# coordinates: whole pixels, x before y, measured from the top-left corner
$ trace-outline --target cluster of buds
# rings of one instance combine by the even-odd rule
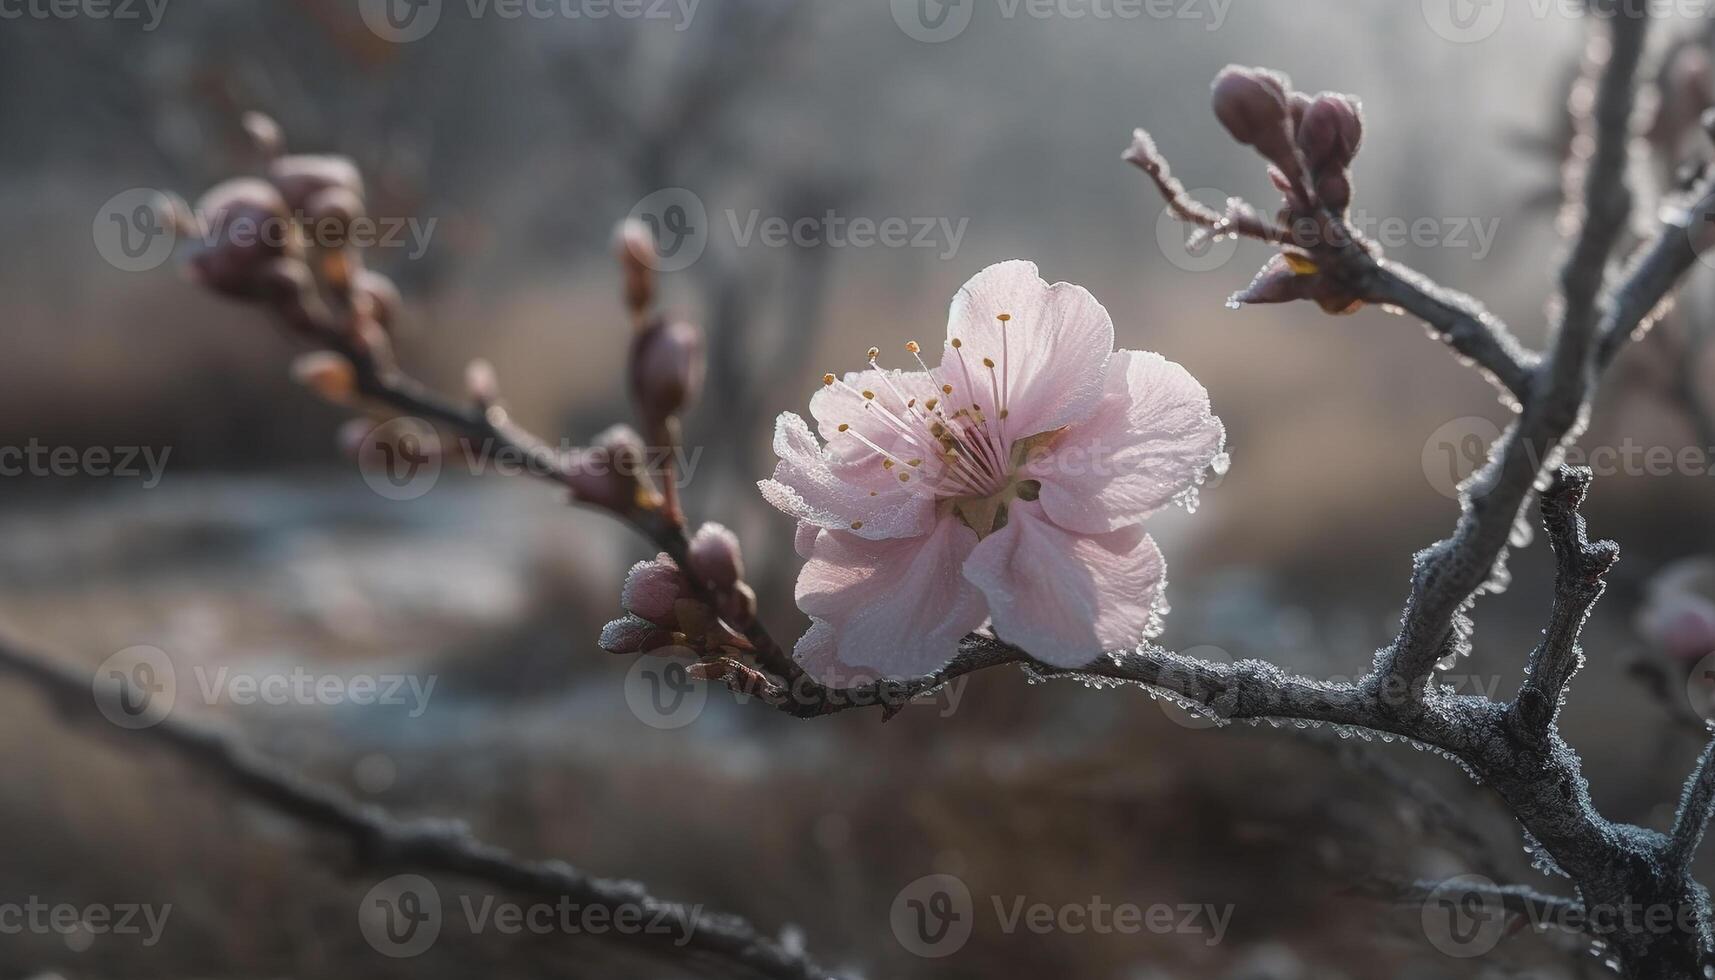
[[[684,568],[663,553],[652,560],[636,563],[626,577],[621,596],[626,615],[607,624],[601,635],[601,647],[618,654],[673,650],[709,657],[731,657],[753,648],[749,641],[729,624],[748,622],[755,614],[755,594],[743,580],[743,562],[737,538],[730,530],[716,523],[706,523],[691,537]]]
[[[704,336],[695,323],[667,316],[656,308],[656,271],[660,263],[655,237],[643,222],[634,218],[623,221],[614,233],[615,253],[624,278],[623,297],[634,328],[628,359],[628,384],[642,430],[650,445],[671,451],[681,444],[680,418],[699,396],[705,373]],[[670,517],[679,518],[672,473],[668,470],[660,474]]]
[[[1217,214],[1188,199],[1149,136],[1138,130],[1125,158],[1149,174],[1180,217],[1201,226],[1192,242],[1225,235],[1248,237],[1278,245],[1281,251],[1262,268],[1248,288],[1232,297],[1233,304],[1278,303],[1310,298],[1330,313],[1353,312],[1362,304],[1340,277],[1341,259],[1353,248],[1372,255],[1375,247],[1350,227],[1346,219],[1353,192],[1351,167],[1360,146],[1363,127],[1361,109],[1355,97],[1326,91],[1313,96],[1294,90],[1286,75],[1265,69],[1230,66],[1217,75],[1212,88],[1213,113],[1236,141],[1252,148],[1267,161],[1270,180],[1283,196],[1283,205],[1273,217],[1262,216],[1237,199],[1229,200],[1227,214]]]
[[[217,294],[270,307],[294,331],[310,339],[384,362],[390,358],[389,334],[397,327],[402,299],[391,279],[364,266],[362,251],[352,240],[352,226],[366,218],[364,182],[354,162],[339,156],[285,154],[278,127],[266,117],[250,113],[244,123],[266,161],[262,176],[231,179],[209,190],[189,213],[175,218],[201,244],[188,266],[194,280]],[[314,388],[333,397],[335,375],[324,371],[315,374]]]

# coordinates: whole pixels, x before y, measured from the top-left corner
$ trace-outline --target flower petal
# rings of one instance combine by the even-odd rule
[[[1196,485],[1224,444],[1226,432],[1212,412],[1207,391],[1185,368],[1153,352],[1117,351],[1109,362],[1104,397],[1097,411],[1086,421],[1074,424],[1025,462],[1022,473],[1041,482],[1040,501],[1049,518],[1067,530],[1095,534],[1134,524],[1171,503],[1180,494]]]
[[[837,636],[834,627],[824,620],[813,619],[810,627],[794,647],[793,657],[812,678],[824,686],[841,689],[872,683],[882,679],[882,675],[872,668],[854,667],[843,664],[837,657]]]
[[[1154,542],[1138,526],[1096,536],[1070,532],[1049,521],[1037,503],[1019,501],[1011,507],[1007,525],[981,541],[964,566],[964,575],[986,594],[996,634],[1047,663],[1064,667],[1084,666],[1106,650],[1131,647],[1157,632],[1165,582],[1165,562]]]
[[[908,488],[880,466],[880,461],[842,462],[824,450],[801,417],[785,412],[778,418],[773,448],[780,459],[772,479],[757,484],[768,501],[784,513],[822,528],[845,530],[866,538],[894,538],[920,536],[931,528],[934,518],[934,499]]]
[[[945,665],[956,654],[959,639],[982,624],[987,614],[983,596],[960,572],[977,541],[975,533],[953,516],[945,516],[923,538],[874,541],[847,532],[829,531],[818,536],[812,555],[800,573],[795,594],[799,607],[813,618],[827,623],[834,634],[833,659],[851,676],[856,668],[869,668],[891,677],[918,677]]]
[[[991,420],[999,418],[994,389],[1004,390],[1008,416],[1001,425],[1011,439],[1048,432],[1090,416],[1102,398],[1103,366],[1113,350],[1114,330],[1108,313],[1085,288],[1069,283],[1045,284],[1033,263],[1015,260],[989,266],[966,283],[953,300],[949,316],[948,339],[936,379],[955,388],[946,400],[956,406],[978,405]],[[994,364],[992,381],[985,357]]]

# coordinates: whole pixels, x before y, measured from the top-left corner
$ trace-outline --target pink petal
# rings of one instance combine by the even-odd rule
[[[874,541],[834,530],[819,535],[812,556],[801,571],[796,590],[797,603],[804,612],[828,624],[834,635],[834,660],[848,671],[867,667],[891,677],[921,676],[945,664],[956,654],[959,640],[986,620],[986,606],[981,593],[961,574],[961,567],[976,544],[976,534],[953,516],[939,519],[930,533],[921,538]]]
[[[948,338],[936,379],[955,388],[943,401],[958,408],[976,404],[992,420],[999,418],[993,391],[997,385],[1004,391],[1008,415],[1002,424],[1009,437],[1016,438],[1050,431],[1090,416],[1102,398],[1103,365],[1113,350],[1114,330],[1108,313],[1085,288],[1069,283],[1045,284],[1033,263],[1013,260],[988,267],[969,280],[954,298],[949,315]],[[994,381],[983,359],[993,360]],[[1011,317],[1004,325],[996,317],[1002,313]],[[957,350],[950,345],[955,337],[962,342]]]
[[[794,658],[812,678],[825,686],[836,688],[848,688],[864,684],[871,684],[883,678],[875,669],[846,666],[837,657],[837,635],[832,625],[822,620],[812,620],[812,625],[794,646]]]
[[[1072,533],[1048,521],[1038,503],[1019,501],[1010,507],[1008,524],[978,544],[964,566],[964,575],[986,594],[996,634],[1047,663],[1068,668],[1088,664],[1103,651],[1134,646],[1157,631],[1165,579],[1165,561],[1152,539],[1136,526],[1096,536]]]
[[[794,549],[800,558],[809,559],[816,540],[821,532],[821,528],[808,522],[800,521],[797,525],[794,537]]]
[[[934,520],[934,499],[911,491],[875,460],[858,463],[841,461],[823,449],[800,416],[784,412],[777,421],[774,449],[780,460],[772,479],[758,483],[765,499],[784,513],[822,528],[845,530],[868,539],[920,536],[929,530]]]
[[[1024,474],[1041,482],[1040,501],[1048,517],[1065,529],[1092,534],[1107,532],[1137,522],[1164,507],[1197,483],[1225,442],[1224,427],[1211,412],[1208,392],[1185,368],[1151,352],[1118,351],[1109,362],[1104,398],[1093,416],[1070,427],[1023,466]]]

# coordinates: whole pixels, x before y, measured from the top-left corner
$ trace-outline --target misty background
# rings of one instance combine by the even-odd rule
[[[1114,316],[1119,346],[1155,350],[1191,368],[1227,427],[1232,469],[1203,490],[1200,509],[1151,521],[1171,567],[1166,646],[1354,677],[1393,633],[1415,551],[1448,532],[1458,511],[1448,489],[1475,462],[1465,438],[1507,418],[1489,387],[1410,320],[1372,309],[1332,318],[1307,305],[1226,309],[1268,253],[1250,242],[1189,256],[1148,182],[1119,159],[1133,127],[1146,127],[1199,199],[1276,204],[1256,156],[1232,144],[1208,111],[1207,82],[1228,62],[1283,69],[1301,89],[1354,92],[1366,111],[1354,210],[1393,258],[1480,298],[1538,347],[1559,251],[1555,204],[1565,93],[1585,27],[1544,7],[1511,4],[1497,32],[1465,44],[1438,34],[1420,4],[1177,1],[1131,17],[1106,4],[968,0],[969,27],[943,43],[916,39],[895,2],[737,0],[649,6],[663,17],[518,16],[448,0],[427,37],[401,44],[367,27],[356,0],[168,0],[157,21],[29,15],[0,21],[0,207],[9,228],[0,265],[0,445],[152,450],[160,479],[20,473],[0,478],[0,629],[89,667],[138,643],[164,649],[180,668],[409,674],[436,679],[426,704],[398,710],[200,703],[178,707],[397,814],[459,816],[492,841],[791,931],[825,965],[869,977],[1331,978],[1584,975],[1563,945],[1524,931],[1474,969],[1427,944],[1419,911],[1353,896],[1365,873],[1432,876],[1495,868],[1540,887],[1509,818],[1452,766],[1404,747],[1245,727],[1207,732],[1136,690],[1095,691],[992,670],[885,724],[872,712],[799,723],[719,690],[680,728],[635,708],[636,666],[595,646],[642,539],[528,480],[450,472],[418,499],[386,500],[335,445],[342,412],[288,379],[294,347],[258,310],[213,298],[178,275],[179,260],[126,272],[104,253],[115,197],[142,189],[186,196],[258,166],[239,121],[251,109],[277,119],[293,152],[349,154],[365,172],[371,214],[408,231],[366,255],[406,296],[400,359],[418,377],[456,393],[466,361],[488,357],[516,416],[536,432],[576,444],[626,416],[626,323],[608,240],[614,223],[657,195],[703,207],[694,263],[662,277],[667,305],[710,331],[711,386],[686,423],[689,513],[736,529],[774,634],[796,637],[790,521],[759,500],[774,415],[803,409],[823,374],[940,334],[956,287],[992,261],[1033,258],[1046,278],[1086,285]],[[415,961],[379,956],[355,928],[358,900],[374,882],[340,874],[339,847],[246,804],[168,757],[66,728],[32,693],[1,685],[0,900],[172,903],[160,944],[30,934],[0,938],[0,968],[18,976],[687,975],[610,939],[447,935]],[[1626,671],[1642,583],[1667,561],[1712,551],[1711,474],[1603,475],[1586,510],[1593,533],[1620,541],[1623,558],[1584,640],[1592,662],[1572,686],[1565,723],[1609,816],[1661,826],[1698,746]],[[1585,446],[1703,447],[1668,390],[1677,354],[1652,339],[1611,373]],[[1549,562],[1541,540],[1513,555],[1514,587],[1477,605],[1477,654],[1447,679],[1507,697],[1547,611]],[[1007,932],[990,906],[1030,902],[1205,903],[1232,908],[1223,937]],[[958,875],[977,897],[975,934],[947,959],[914,957],[889,929],[900,889],[933,872]],[[826,217],[905,221],[920,245],[859,247],[834,242]],[[1450,836],[1391,777],[1431,786],[1483,833],[1485,854]],[[805,217],[820,244],[775,246],[745,229]],[[1703,30],[1677,21],[1656,40]]]

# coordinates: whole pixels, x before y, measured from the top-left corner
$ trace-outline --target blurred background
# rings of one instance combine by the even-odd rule
[[[0,22],[0,203],[11,227],[0,266],[0,446],[26,450],[0,482],[0,629],[84,668],[139,645],[163,650],[181,678],[174,709],[397,814],[455,816],[508,849],[646,883],[660,896],[738,913],[860,977],[1375,978],[1596,976],[1569,940],[1524,929],[1476,960],[1447,955],[1423,909],[1356,896],[1367,877],[1478,874],[1550,888],[1503,810],[1452,765],[1407,747],[1269,727],[1213,730],[1138,691],[1032,684],[1011,669],[980,674],[885,723],[872,711],[805,723],[700,687],[661,703],[662,663],[603,654],[594,642],[644,541],[530,480],[447,468],[409,500],[381,493],[335,443],[346,412],[316,400],[287,376],[295,347],[257,309],[215,299],[178,274],[185,247],[132,254],[118,238],[134,204],[166,191],[187,197],[259,165],[240,118],[255,109],[278,120],[291,151],[348,154],[365,173],[371,214],[394,233],[366,254],[405,296],[396,346],[412,373],[454,392],[471,357],[490,358],[521,422],[575,445],[628,414],[623,378],[628,329],[608,236],[627,214],[652,219],[684,242],[663,282],[669,307],[703,324],[711,339],[710,388],[687,422],[689,512],[736,529],[775,634],[797,636],[791,523],[759,500],[774,415],[803,408],[821,373],[861,367],[864,349],[938,337],[955,288],[990,262],[1022,256],[1091,290],[1113,314],[1121,346],[1161,351],[1204,381],[1228,430],[1232,469],[1203,489],[1200,509],[1152,522],[1172,568],[1166,646],[1219,658],[1261,657],[1318,677],[1356,677],[1394,633],[1414,551],[1448,532],[1457,513],[1452,489],[1508,416],[1488,386],[1409,320],[1372,309],[1330,318],[1307,306],[1225,308],[1268,253],[1246,242],[1192,255],[1145,180],[1119,160],[1133,126],[1147,126],[1197,197],[1274,203],[1257,158],[1232,145],[1208,111],[1207,82],[1229,61],[1281,68],[1303,89],[1355,92],[1367,111],[1353,218],[1395,258],[1480,297],[1538,346],[1553,274],[1566,96],[1586,27],[1552,5],[1383,4],[977,0],[679,0],[621,8],[590,0],[444,0],[404,28],[367,0],[142,0],[8,6]],[[0,902],[171,906],[155,944],[80,927],[0,934],[0,971],[20,977],[719,976],[597,936],[499,936],[457,920],[420,956],[395,959],[364,939],[357,908],[376,880],[350,871],[343,847],[271,814],[120,731],[91,738],[12,680],[0,682]],[[1614,450],[1586,511],[1594,533],[1619,540],[1624,557],[1592,622],[1564,721],[1607,816],[1662,828],[1698,748],[1691,664],[1633,626],[1662,567],[1715,552],[1715,433],[1697,406],[1715,381],[1690,301],[1612,372],[1583,446]],[[1705,23],[1683,16],[1661,25],[1637,168],[1643,221],[1685,150],[1666,116],[1711,99]],[[1512,556],[1513,587],[1478,603],[1477,652],[1445,681],[1507,697],[1547,612],[1548,558],[1540,540]],[[972,895],[970,936],[925,958],[893,930],[895,902],[926,875],[954,875]],[[1008,925],[1023,904],[1218,908],[1228,915],[1135,934]],[[302,676],[405,680],[393,703],[243,702],[216,678]],[[859,243],[852,221],[908,226],[908,244]],[[481,891],[448,878],[436,881],[448,909]],[[804,230],[785,244],[762,229],[782,221]]]

